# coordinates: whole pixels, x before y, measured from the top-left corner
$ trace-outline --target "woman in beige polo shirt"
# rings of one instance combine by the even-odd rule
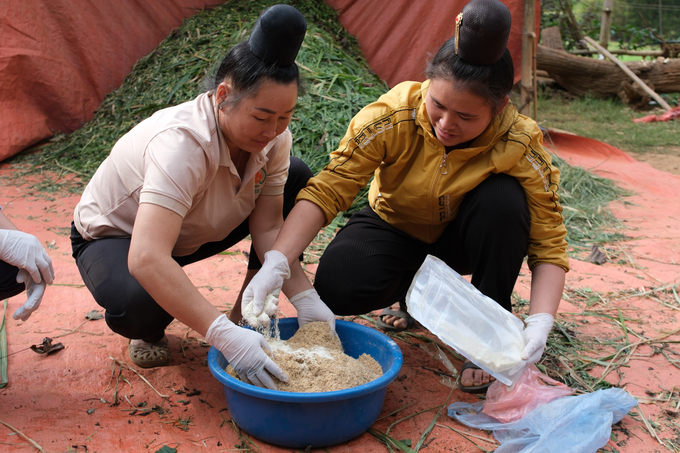
[[[306,31],[306,22],[293,6],[277,5],[262,12],[249,39],[233,47],[221,63],[210,90],[191,101],[155,113],[121,138],[88,184],[75,211],[72,232],[73,254],[85,283],[97,302],[106,309],[106,322],[113,331],[129,339],[130,360],[142,367],[162,366],[171,360],[164,328],[175,318],[204,336],[209,343],[219,349],[242,377],[257,385],[276,388],[268,372],[286,382],[287,376],[261,349],[270,349],[261,334],[236,325],[203,297],[182,270],[182,266],[219,253],[251,234],[253,244],[244,288],[256,271],[282,226],[283,216],[292,209],[296,195],[312,174],[302,161],[290,157],[291,135],[287,127],[296,105],[300,78],[295,59]],[[334,316],[319,298],[299,266],[294,266],[282,289],[297,309],[300,323],[323,320],[334,326]],[[235,321],[242,319],[239,300],[229,317]]]

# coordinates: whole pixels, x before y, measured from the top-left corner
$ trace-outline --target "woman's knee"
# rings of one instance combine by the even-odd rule
[[[462,204],[459,215],[464,216],[473,215],[485,225],[489,225],[495,228],[500,224],[504,225],[515,224],[519,225],[528,231],[530,217],[525,193],[523,188],[517,179],[505,174],[493,174],[468,194]]]

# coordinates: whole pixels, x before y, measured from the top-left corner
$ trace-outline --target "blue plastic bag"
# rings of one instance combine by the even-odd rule
[[[612,424],[619,422],[638,402],[626,391],[619,389],[607,389],[577,396],[569,396],[558,398],[535,409],[516,422],[502,423],[482,412],[484,401],[473,404],[460,402],[451,404],[448,408],[449,416],[470,427],[493,431],[494,436],[501,444],[495,453],[526,453],[530,452],[553,453],[584,453],[595,452],[609,441]]]

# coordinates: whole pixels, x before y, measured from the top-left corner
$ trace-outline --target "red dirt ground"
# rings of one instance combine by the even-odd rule
[[[158,451],[164,444],[181,452],[246,451],[278,452],[291,451],[253,439],[250,444],[231,423],[221,387],[206,366],[207,346],[198,335],[175,321],[168,330],[174,358],[169,367],[131,372],[126,340],[110,332],[103,320],[86,321],[87,312],[100,309],[84,286],[70,253],[68,230],[78,196],[57,196],[32,192],[26,187],[0,187],[0,204],[18,228],[36,235],[46,246],[55,266],[56,283],[47,289],[41,308],[25,322],[15,321],[10,316],[24,300],[21,295],[10,299],[5,317],[7,328],[9,385],[0,391],[0,420],[18,430],[48,452],[78,451],[83,452]],[[624,318],[630,342],[641,344],[621,351],[619,358],[628,357],[629,361],[605,376],[640,399],[643,414],[649,418],[660,440],[680,444],[680,420],[671,416],[678,403],[678,357],[669,351],[678,341],[680,300],[669,289],[679,283],[680,247],[680,177],[656,170],[603,143],[563,134],[552,134],[558,156],[614,181],[634,194],[611,205],[612,212],[622,221],[629,239],[605,249],[612,261],[599,265],[573,258],[559,318],[578,324],[578,335],[590,338],[616,338],[625,334],[614,319]],[[410,439],[414,447],[431,423],[439,407],[453,401],[478,401],[477,397],[443,386],[437,374],[425,368],[445,370],[444,366],[418,346],[418,339],[409,343],[397,339],[405,358],[400,377],[389,386],[381,417],[373,426],[384,433],[393,422],[412,416],[392,427],[389,433],[398,440]],[[239,253],[211,258],[184,268],[207,299],[225,311],[233,304],[247,266],[245,256]],[[468,428],[447,417],[445,408],[421,450],[435,452],[474,452],[495,449],[494,444],[463,436],[451,429],[488,438],[490,434]],[[628,416],[614,430],[614,439],[604,451],[635,452],[675,451],[656,440],[640,421]],[[386,446],[367,433],[347,443],[313,451],[348,452],[386,452]],[[17,432],[0,423],[0,451],[29,452],[37,449]],[[44,357],[27,349],[46,337],[62,342],[66,349]],[[515,289],[525,299],[529,294],[529,273],[524,269]],[[282,300],[283,315],[295,316],[291,305]],[[247,251],[250,245],[244,240],[233,251]],[[590,373],[600,377],[605,368],[599,366]],[[121,380],[116,379],[121,369],[114,360],[124,363]],[[12,170],[0,166],[0,178]],[[414,332],[428,334],[421,326]],[[157,406],[156,412],[141,413]],[[677,362],[672,365],[663,353]],[[603,356],[593,350],[592,357]],[[462,362],[452,359],[458,368]]]

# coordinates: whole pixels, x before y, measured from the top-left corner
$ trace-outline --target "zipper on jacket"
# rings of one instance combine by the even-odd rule
[[[377,195],[375,200],[374,203],[373,209],[377,209],[378,207],[379,202],[382,196],[380,192]]]
[[[445,175],[448,174],[448,165],[447,167],[446,162],[448,155],[448,154],[444,153],[442,161],[439,167],[439,171],[441,175]]]

